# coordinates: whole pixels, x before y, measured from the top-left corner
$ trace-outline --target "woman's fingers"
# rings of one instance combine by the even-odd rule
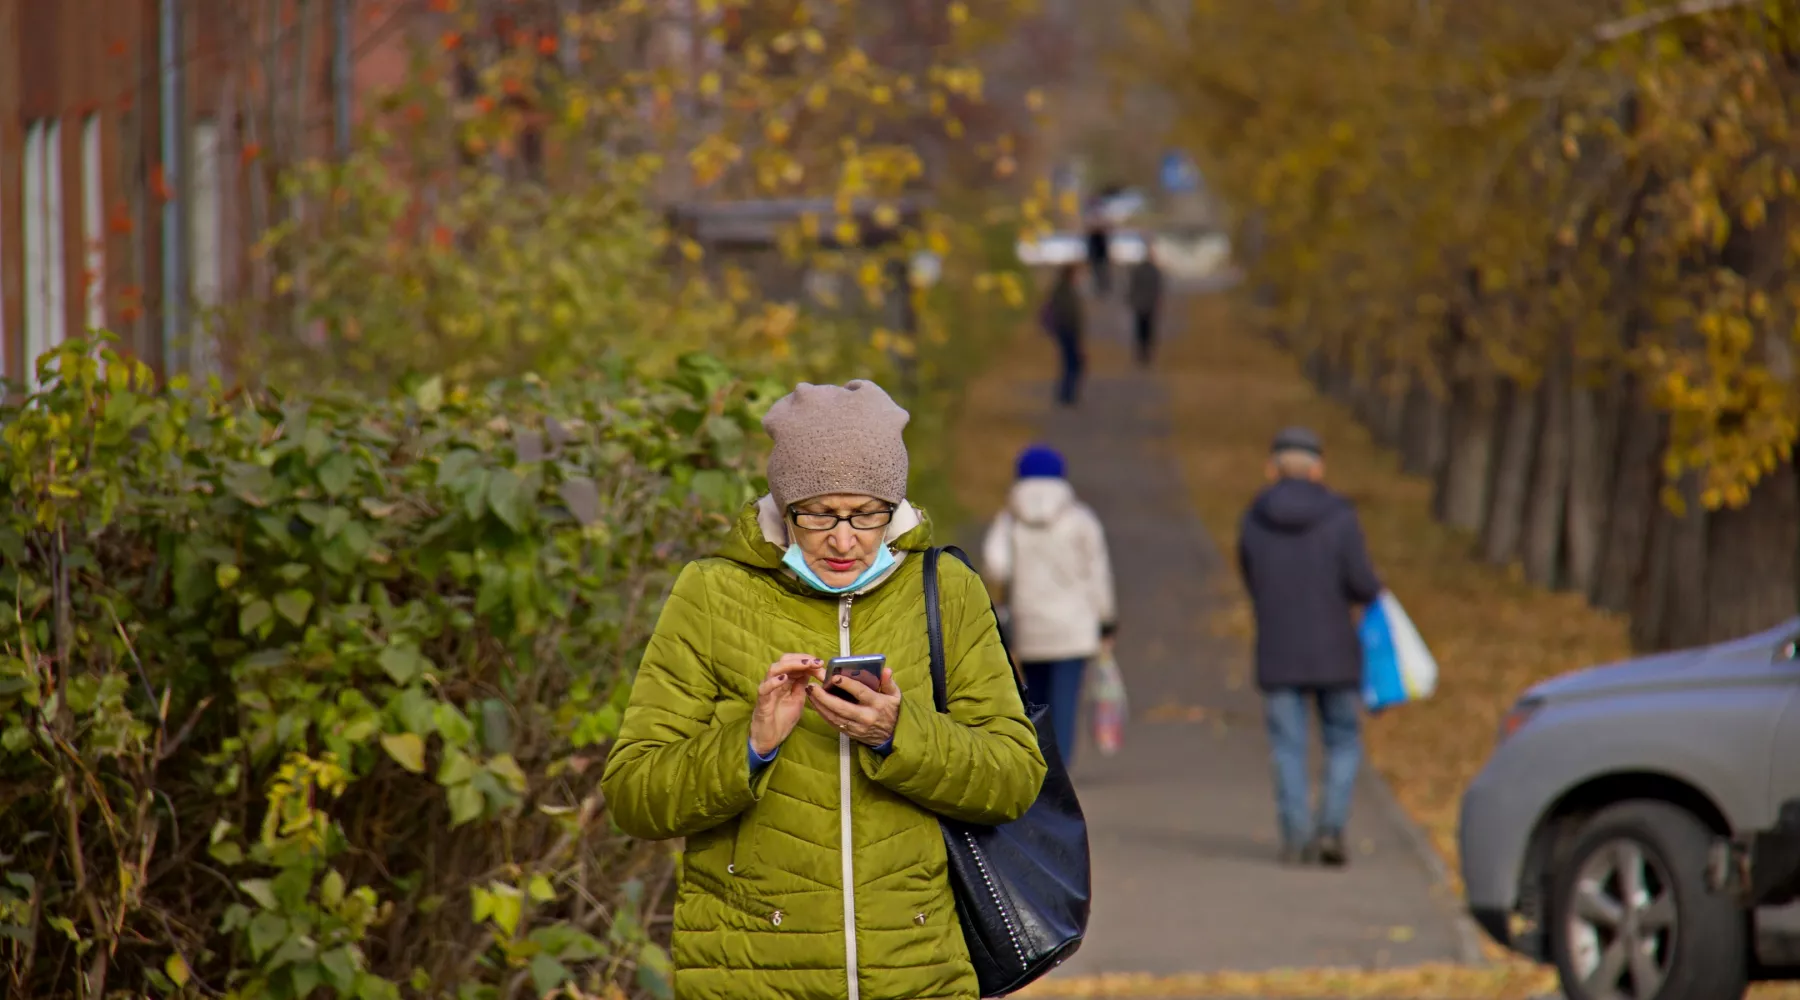
[[[808,654],[789,653],[784,655],[769,668],[768,678],[791,678],[796,675],[809,676],[822,676],[824,661]]]
[[[868,706],[855,702],[844,701],[832,695],[822,687],[809,687],[807,691],[813,705],[828,722],[840,726],[847,724],[866,724],[874,718],[874,710]]]
[[[859,705],[870,705],[877,693],[859,680],[849,676],[841,675],[828,681],[853,697]],[[884,676],[887,671],[884,667]]]
[[[892,669],[884,666],[881,677],[881,694],[896,698],[902,693],[893,678]]]

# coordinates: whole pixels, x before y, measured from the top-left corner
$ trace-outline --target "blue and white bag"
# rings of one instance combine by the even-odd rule
[[[1394,705],[1427,698],[1435,691],[1438,669],[1435,660],[1397,599],[1384,590],[1364,614],[1359,631],[1364,660],[1363,695],[1368,711],[1377,712]]]

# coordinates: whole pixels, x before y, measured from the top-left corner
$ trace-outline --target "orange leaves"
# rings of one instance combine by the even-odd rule
[[[157,163],[152,168],[148,184],[151,195],[160,202],[165,202],[173,198],[174,193],[167,179],[165,168],[161,163]]]

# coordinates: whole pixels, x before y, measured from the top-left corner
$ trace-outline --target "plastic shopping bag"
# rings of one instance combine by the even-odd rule
[[[1111,654],[1103,653],[1096,659],[1091,673],[1090,692],[1094,710],[1093,721],[1096,745],[1103,755],[1111,755],[1117,751],[1122,741],[1122,732],[1128,709],[1125,688],[1121,672]]]
[[[1438,669],[1435,660],[1398,601],[1391,593],[1384,591],[1365,613],[1359,630],[1364,660],[1363,693],[1366,707],[1373,713],[1395,705],[1428,698],[1435,690]]]

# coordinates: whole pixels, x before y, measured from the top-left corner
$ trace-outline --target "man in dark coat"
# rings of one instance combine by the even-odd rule
[[[1163,272],[1156,259],[1150,235],[1146,232],[1144,240],[1144,257],[1130,270],[1127,291],[1128,303],[1133,314],[1138,363],[1146,367],[1151,361],[1156,322],[1163,294]]]
[[[1354,507],[1323,485],[1324,465],[1319,436],[1304,428],[1289,428],[1275,438],[1267,468],[1269,483],[1242,518],[1238,548],[1239,569],[1252,601],[1256,626],[1256,676],[1265,701],[1265,720],[1270,740],[1284,861],[1317,860],[1336,867],[1345,863],[1344,831],[1361,756],[1360,735],[1362,652],[1357,629],[1357,611],[1374,602],[1383,588],[1373,571]],[[1312,812],[1308,769],[1309,709],[1318,713],[1326,758],[1318,813]]]

